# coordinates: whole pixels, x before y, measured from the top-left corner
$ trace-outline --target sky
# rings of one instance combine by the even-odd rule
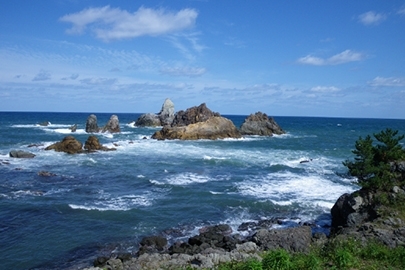
[[[159,112],[165,99],[170,97],[177,111],[204,103],[212,110],[223,114],[246,115],[260,111],[272,116],[307,116],[330,117],[387,118],[405,119],[405,1],[299,0],[274,1],[260,0],[163,0],[157,1],[117,0],[113,1],[97,0],[0,0],[0,111],[26,111],[136,113]]]

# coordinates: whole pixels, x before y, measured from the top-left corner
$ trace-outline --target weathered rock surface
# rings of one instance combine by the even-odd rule
[[[9,156],[13,158],[34,158],[35,156],[35,154],[28,152],[20,150],[13,150],[9,152]]]
[[[163,140],[166,139],[194,140],[203,139],[208,139],[212,140],[228,138],[240,138],[241,136],[238,130],[235,126],[231,120],[222,117],[216,116],[210,118],[204,122],[199,122],[185,126],[174,126],[176,127],[165,126],[159,131],[155,132],[152,136],[153,139]]]
[[[92,114],[87,118],[86,125],[86,129],[84,130],[88,133],[96,133],[100,130],[97,123],[97,119],[96,115]]]
[[[67,136],[61,141],[53,144],[45,148],[45,150],[54,150],[57,152],[65,152],[69,154],[74,154],[83,152],[82,145],[82,143],[80,142],[72,136]]]
[[[274,134],[280,135],[285,133],[281,128],[274,120],[274,119],[261,112],[257,112],[257,113],[249,115],[241,126],[240,131],[242,135],[250,135],[271,136]]]
[[[136,119],[135,126],[146,127],[154,127],[161,126],[161,121],[158,115],[157,115],[153,113],[142,114],[137,120]]]
[[[117,149],[115,148],[110,148],[106,147],[101,144],[96,136],[92,135],[93,136],[89,136],[85,143],[84,148],[85,149],[89,151],[113,151]]]
[[[215,116],[219,117],[221,115],[218,113],[214,112],[207,108],[206,104],[202,103],[201,105],[190,108],[185,111],[180,111],[176,113],[174,119],[172,123],[172,127],[180,127],[201,122],[204,122],[211,118]]]
[[[118,116],[116,115],[112,115],[107,123],[102,130],[102,132],[119,133],[121,131],[120,129]]]
[[[253,236],[251,240],[259,246],[261,250],[271,250],[279,248],[294,252],[307,252],[309,251],[312,239],[312,232],[310,226],[302,226],[298,227],[283,229],[275,230],[259,229]]]
[[[362,189],[360,191],[350,194],[343,194],[337,201],[331,210],[332,218],[332,224],[331,233],[334,238],[346,238],[351,237],[361,241],[374,240],[381,242],[390,247],[405,246],[405,220],[402,219],[398,212],[388,206],[382,205],[376,202],[376,197],[382,195],[380,194]],[[388,196],[392,198],[399,196],[404,196],[405,190],[395,186]]]
[[[175,108],[174,104],[171,100],[167,98],[164,102],[162,106],[161,110],[158,114],[158,116],[160,120],[160,125],[163,126],[167,125],[171,125],[174,119],[175,115]]]

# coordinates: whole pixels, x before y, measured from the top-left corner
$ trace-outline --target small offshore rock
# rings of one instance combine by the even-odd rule
[[[23,151],[21,150],[13,150],[9,152],[9,156],[13,158],[34,158],[36,155],[32,153]]]
[[[121,131],[120,129],[118,116],[116,115],[112,115],[107,123],[102,130],[102,132],[119,133]]]
[[[39,176],[48,177],[56,176],[56,174],[46,171],[42,171],[38,172],[38,174]]]
[[[99,128],[97,124],[97,119],[96,115],[92,114],[87,118],[86,125],[86,129],[84,130],[88,133],[95,133],[99,132]]]
[[[275,121],[272,117],[268,117],[265,113],[257,112],[256,114],[252,114],[247,117],[244,122],[240,127],[240,131],[242,135],[252,135],[269,136],[273,136],[274,133],[278,135],[286,133]]]
[[[74,124],[74,125],[70,127],[71,132],[76,132],[77,128],[77,124]]]
[[[49,121],[45,121],[38,124],[41,126],[49,126],[51,123]]]
[[[51,145],[45,148],[45,150],[54,150],[58,152],[65,152],[69,154],[83,153],[82,147],[82,143],[81,143],[72,136],[67,136],[60,142],[58,142]]]

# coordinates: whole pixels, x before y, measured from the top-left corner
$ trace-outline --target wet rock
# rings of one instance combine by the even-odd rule
[[[13,150],[9,152],[9,156],[13,158],[34,158],[35,156],[35,154],[28,152],[20,150]]]
[[[256,114],[252,114],[247,117],[244,122],[240,127],[240,131],[242,135],[250,135],[271,136],[275,134],[281,135],[285,133],[281,128],[274,120],[274,119],[261,112],[257,112]]]
[[[89,136],[85,143],[84,148],[85,149],[91,152],[92,151],[100,151],[98,150],[105,151],[113,151],[117,149],[115,148],[110,148],[106,147],[101,144],[96,136],[92,135],[93,136]]]
[[[74,124],[74,125],[70,127],[71,132],[76,132],[77,128],[77,124]]]
[[[46,171],[39,171],[38,174],[38,176],[49,177],[56,176],[56,174]]]
[[[149,236],[143,238],[140,243],[140,248],[138,254],[140,255],[146,253],[152,253],[161,252],[167,250],[167,246],[168,242],[166,238],[161,236]]]
[[[49,126],[51,123],[49,121],[45,121],[38,124],[41,126]]]
[[[116,115],[112,115],[107,123],[102,130],[102,132],[119,133],[121,131],[120,129],[118,116]]]
[[[86,124],[86,128],[85,131],[88,133],[95,133],[99,132],[99,128],[97,123],[97,119],[96,115],[92,114],[87,118]]]
[[[82,153],[83,151],[82,147],[82,143],[77,140],[72,136],[67,136],[60,142],[58,142],[51,145],[45,148],[45,150],[54,150],[57,152],[64,152],[70,154]]]

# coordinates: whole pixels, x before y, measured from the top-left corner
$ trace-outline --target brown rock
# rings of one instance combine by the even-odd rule
[[[190,108],[185,111],[181,111],[177,112],[174,118],[172,125],[172,127],[179,127],[186,126],[188,125],[206,121],[210,118],[216,116],[220,116],[220,114],[218,113],[213,112],[209,109],[207,107],[205,103],[202,103],[201,105]]]
[[[261,112],[257,112],[256,114],[252,114],[247,117],[241,127],[240,131],[242,135],[250,135],[271,136],[274,134],[283,134],[285,133],[281,128],[274,120],[274,119]]]
[[[161,140],[168,139],[193,140],[204,139],[209,139],[211,140],[229,138],[240,138],[241,136],[238,130],[235,126],[232,121],[223,117],[216,116],[210,118],[204,122],[200,122],[193,124],[189,124],[188,126],[174,127],[166,126],[162,128],[162,130],[155,132],[151,138]]]
[[[89,136],[85,143],[84,148],[85,149],[89,151],[98,151],[96,150],[108,151],[117,150],[114,148],[108,148],[104,146],[101,144],[100,143],[97,137],[92,135],[93,136]]]
[[[54,150],[58,152],[65,152],[69,154],[72,154],[79,153],[83,152],[82,145],[82,143],[77,140],[72,136],[67,136],[60,142],[58,142],[49,146],[44,149],[47,150]]]

